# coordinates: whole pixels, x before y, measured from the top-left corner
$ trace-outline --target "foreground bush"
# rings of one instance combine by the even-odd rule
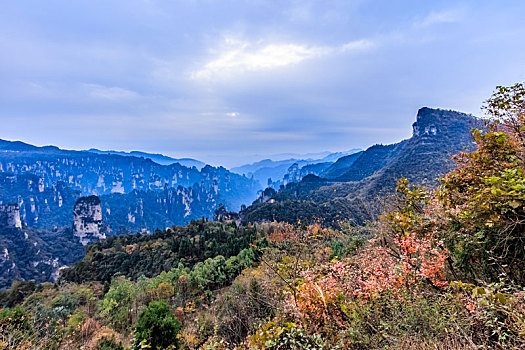
[[[155,349],[178,349],[179,345],[178,336],[181,326],[180,322],[177,320],[167,304],[161,301],[153,301],[141,312],[137,323],[134,327],[136,343],[134,348],[141,349],[145,344],[148,348]]]

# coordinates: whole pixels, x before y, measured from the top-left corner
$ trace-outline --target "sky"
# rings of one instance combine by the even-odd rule
[[[142,150],[178,157],[193,157],[214,165],[234,166],[282,153],[306,153],[364,148],[377,143],[391,143],[410,137],[418,108],[425,106],[452,109],[479,115],[481,106],[497,85],[508,85],[525,80],[525,1],[321,0],[120,0],[45,0],[0,1],[0,138],[72,149]]]

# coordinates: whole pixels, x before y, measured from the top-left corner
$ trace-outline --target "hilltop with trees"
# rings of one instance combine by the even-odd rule
[[[18,282],[0,295],[0,349],[66,349],[82,347],[86,349],[474,349],[523,349],[525,345],[525,273],[525,84],[499,88],[483,105],[488,117],[484,127],[471,130],[475,147],[458,152],[454,157],[456,166],[441,177],[441,182],[431,188],[402,177],[397,180],[396,195],[387,197],[378,219],[358,225],[340,220],[336,227],[313,222],[270,222],[238,228],[235,223],[213,223],[201,220],[148,235],[114,237],[91,246],[85,259],[67,272],[57,284]]]

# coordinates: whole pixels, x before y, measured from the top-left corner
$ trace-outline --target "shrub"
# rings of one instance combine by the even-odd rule
[[[181,324],[174,315],[168,305],[162,301],[153,301],[141,312],[137,323],[134,327],[135,335],[135,349],[139,349],[142,344],[147,344],[153,349],[178,349],[179,345],[179,332],[181,328]]]

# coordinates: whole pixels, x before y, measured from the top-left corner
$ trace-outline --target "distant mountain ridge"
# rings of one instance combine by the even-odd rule
[[[416,121],[413,125],[413,134],[411,138],[392,145],[375,145],[362,152],[354,159],[341,159],[333,165],[333,169],[328,168],[319,176],[309,175],[298,183],[291,183],[281,190],[255,202],[240,213],[244,223],[271,220],[292,222],[324,219],[326,224],[335,224],[340,220],[349,220],[362,223],[367,220],[372,220],[379,213],[380,205],[378,198],[395,190],[396,179],[406,177],[413,183],[420,184],[432,187],[437,185],[436,179],[448,172],[455,165],[450,156],[472,146],[471,128],[483,128],[482,121],[471,115],[454,111],[423,107],[418,111]]]
[[[376,144],[370,147],[361,153],[359,157],[347,167],[343,173],[332,180],[341,181],[339,182],[357,181],[361,180],[373,174],[377,171],[381,169],[401,151],[405,145],[406,141],[402,141],[398,143],[389,145]]]
[[[365,151],[360,151],[340,158],[334,163],[332,164],[322,172],[320,176],[326,178],[332,179],[337,178],[343,175],[348,169],[361,155]]]
[[[98,195],[104,205],[107,199],[134,193],[146,202],[153,203],[146,198],[157,197],[155,206],[147,209],[144,217],[134,212],[123,213],[122,207],[130,209],[123,200],[111,200],[112,205],[104,215],[109,219],[114,219],[113,223],[109,223],[114,229],[122,226],[137,230],[139,221],[148,231],[165,225],[180,224],[202,217],[212,217],[217,206],[222,203],[230,210],[238,210],[242,204],[251,203],[256,197],[256,192],[260,186],[252,179],[233,173],[222,167],[205,166],[200,170],[195,167],[189,168],[178,163],[163,165],[142,157],[80,151],[63,150],[53,146],[39,147],[20,142],[0,140],[0,204],[14,202],[20,205],[22,219],[30,226],[46,228],[68,224],[72,207],[79,196]],[[116,216],[119,212],[126,216],[131,215],[127,223]],[[167,197],[159,197],[158,193],[164,193]],[[163,220],[158,219],[163,215],[167,217]],[[159,211],[158,215],[149,213]]]
[[[164,165],[170,165],[176,163],[188,167],[195,167],[199,169],[203,168],[206,164],[198,160],[190,158],[174,158],[161,154],[155,154],[139,151],[132,151],[128,152],[122,151],[115,151],[111,150],[105,151],[93,148],[86,151],[88,152],[100,154],[109,154],[127,156],[137,157],[142,158],[149,159],[159,164]]]
[[[344,152],[327,152],[304,154],[305,158],[291,158],[280,160],[265,159],[252,163],[232,168],[231,171],[235,173],[252,177],[261,184],[261,189],[270,186],[278,188],[281,184],[290,182],[284,178],[287,174],[289,179],[298,174],[297,170],[309,165],[324,163],[331,163],[336,161],[342,157],[359,152],[359,149],[352,149]],[[306,174],[312,173],[306,169],[302,172]],[[295,166],[298,169],[290,169]],[[289,154],[283,154],[282,156]]]

